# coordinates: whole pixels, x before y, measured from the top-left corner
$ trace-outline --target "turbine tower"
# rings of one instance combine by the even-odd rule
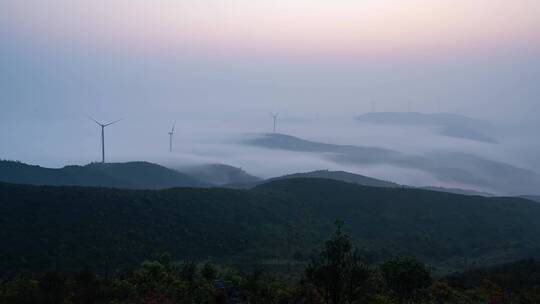
[[[101,127],[101,139],[102,157],[102,163],[105,163],[105,133],[104,131],[107,126],[114,124],[122,120],[122,119],[117,120],[109,123],[103,124],[91,117],[88,117]]]
[[[278,115],[279,114],[272,114],[273,120],[273,133],[276,133],[276,126]]]
[[[169,149],[171,153],[173,149],[172,143],[173,145],[173,138],[175,130],[175,123],[174,123],[170,132],[168,132],[169,136]]]

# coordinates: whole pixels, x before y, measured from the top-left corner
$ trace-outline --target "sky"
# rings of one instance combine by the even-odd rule
[[[540,145],[532,129],[539,125],[540,91],[540,2],[536,0],[291,0],[287,1],[255,0],[0,0],[0,157],[49,166],[89,162],[99,156],[99,132],[87,116],[105,121],[126,118],[109,133],[111,159],[119,161],[145,157],[154,159],[163,152],[158,146],[175,120],[179,127],[178,141],[184,159],[219,160],[225,154],[238,155],[224,147],[208,146],[242,133],[271,131],[271,112],[280,112],[282,130],[303,137],[340,143],[390,145],[368,132],[358,141],[358,127],[351,124],[352,116],[372,111],[449,112],[497,122],[515,131],[499,149],[476,147],[475,152],[531,168],[539,168],[534,156]],[[277,174],[276,166],[261,166],[254,170],[261,175]],[[225,158],[239,165],[255,165],[260,159],[241,159]],[[397,140],[391,148],[410,149],[410,143]],[[305,169],[332,165],[325,163],[312,163],[298,168]],[[470,144],[450,142],[452,146],[471,150]],[[429,142],[418,139],[414,147],[429,147]]]

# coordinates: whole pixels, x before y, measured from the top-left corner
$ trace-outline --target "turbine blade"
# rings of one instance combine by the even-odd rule
[[[98,121],[91,117],[91,116],[88,115],[86,116],[100,126],[102,126],[102,124],[98,122]]]
[[[124,119],[122,118],[123,119],[119,119],[117,120],[104,125],[105,127],[116,123]]]
[[[172,128],[171,133],[174,133],[175,129],[175,127],[176,121],[175,121]]]

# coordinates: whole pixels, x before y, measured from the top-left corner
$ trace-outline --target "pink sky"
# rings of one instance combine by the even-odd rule
[[[455,50],[482,47],[504,47],[517,44],[540,43],[540,0],[365,0],[361,1],[343,0],[294,0],[286,1],[264,0],[189,0],[183,1],[161,0],[101,0],[95,1],[47,0],[4,0],[0,5],[0,24],[16,34],[46,41],[65,42],[80,42],[115,47],[136,47],[175,50],[187,48],[221,50],[271,50],[309,52],[334,52],[363,53]]]

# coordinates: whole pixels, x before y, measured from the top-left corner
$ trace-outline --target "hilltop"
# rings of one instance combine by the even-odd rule
[[[536,194],[540,188],[540,176],[536,172],[507,163],[482,157],[471,153],[453,152],[431,152],[420,155],[405,154],[391,149],[372,147],[323,143],[312,141],[289,135],[276,133],[272,134],[255,134],[242,142],[247,145],[268,149],[283,150],[298,152],[315,153],[326,159],[341,165],[351,166],[382,165],[422,171],[434,177],[440,182],[458,184],[467,188],[480,189],[485,192],[509,195]]]
[[[296,173],[253,182],[243,182],[225,184],[224,187],[236,189],[247,189],[252,188],[258,185],[277,180],[296,178],[320,178],[333,180],[356,184],[360,185],[373,187],[394,188],[401,187],[421,189],[426,190],[464,195],[487,196],[493,196],[493,194],[467,189],[428,186],[420,187],[413,187],[405,185],[401,185],[396,183],[344,171],[318,170],[304,173]],[[522,196],[525,198],[535,200],[534,197],[530,197]]]
[[[365,186],[378,187],[389,187],[387,188],[401,187],[400,185],[392,182],[377,179],[357,174],[341,171],[319,170],[309,172],[289,174],[264,180],[254,181],[256,182],[232,183],[223,185],[228,188],[248,189],[266,183],[279,180],[298,178],[320,178],[352,183]]]
[[[22,184],[45,185],[62,186],[66,185],[104,187],[126,188],[131,189],[161,189],[173,187],[199,187],[207,185],[187,175],[164,167],[153,163],[145,162],[107,163],[93,163],[83,166],[67,166],[58,169],[48,168],[11,161],[0,161],[0,181],[5,182]]]

